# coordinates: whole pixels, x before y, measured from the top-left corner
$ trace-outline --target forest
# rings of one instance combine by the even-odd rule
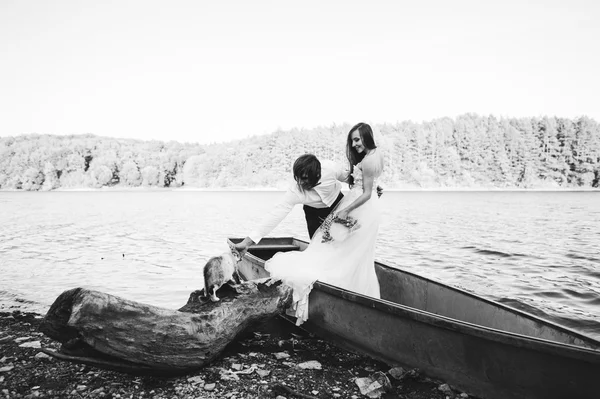
[[[311,152],[321,159],[330,159],[347,165],[345,154],[346,137],[351,125],[335,125],[306,129],[297,128],[233,141],[205,145],[172,141],[146,141],[105,137],[90,134],[66,135],[31,134],[0,137],[0,190],[46,191],[60,189],[148,187],[228,189],[283,189],[291,181],[293,160],[301,154]],[[585,189],[600,187],[600,125],[593,119],[583,116],[574,119],[554,117],[511,118],[466,114],[453,118],[445,117],[419,123],[409,121],[373,125],[376,143],[386,156],[385,172],[378,182],[386,189]]]

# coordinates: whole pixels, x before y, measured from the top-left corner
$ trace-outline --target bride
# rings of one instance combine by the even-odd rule
[[[293,302],[292,309],[299,325],[308,319],[308,296],[316,280],[376,298],[380,298],[379,285],[374,266],[374,252],[380,217],[377,201],[377,194],[373,195],[376,185],[376,181],[383,171],[383,157],[375,144],[371,127],[365,123],[359,123],[350,130],[347,140],[346,152],[350,167],[350,175],[348,181],[351,188],[350,193],[344,197],[323,223],[312,238],[309,246],[303,252],[294,252],[278,253],[266,263],[265,267],[274,278],[279,278],[293,289]]]

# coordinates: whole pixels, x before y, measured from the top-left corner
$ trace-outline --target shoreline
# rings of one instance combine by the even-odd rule
[[[38,192],[160,192],[164,191],[181,192],[285,192],[287,188],[267,187],[259,187],[255,188],[239,187],[210,188],[188,187],[178,187],[174,188],[166,187],[139,187],[111,186],[113,187],[91,188],[82,187],[74,188],[61,188],[43,191],[41,190],[31,191],[19,189],[0,189],[0,192],[21,192],[25,193]],[[439,187],[423,188],[415,187],[393,188],[387,188],[383,186],[384,192],[551,192],[555,193],[562,192],[600,192],[600,188],[560,188],[554,187],[532,188],[502,188],[470,187]],[[347,192],[347,187],[341,190]]]
[[[40,348],[58,350],[61,345],[38,331],[44,316],[36,313],[15,310],[11,312],[0,311],[0,349],[3,355],[0,361],[0,398],[150,398],[154,399],[223,398],[231,399],[254,398],[346,398],[355,399],[367,397],[358,385],[383,379],[389,381],[388,389],[377,396],[384,399],[399,398],[423,399],[474,398],[440,381],[429,379],[418,371],[389,366],[368,357],[348,352],[308,334],[289,323],[278,319],[244,335],[227,347],[223,354],[207,367],[176,377],[144,376],[126,374],[56,359],[41,352]]]

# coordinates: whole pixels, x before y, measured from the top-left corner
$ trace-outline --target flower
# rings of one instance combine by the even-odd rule
[[[344,219],[340,218],[336,215],[330,214],[325,220],[321,226],[322,230],[322,242],[342,241],[352,232],[361,226],[356,223],[359,221],[350,216]],[[336,225],[340,225],[346,228],[346,230],[341,232],[336,228],[337,233],[332,235],[332,227],[335,222]]]

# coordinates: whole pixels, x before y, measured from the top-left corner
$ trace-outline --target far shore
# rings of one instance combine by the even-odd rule
[[[116,185],[116,186],[97,188],[82,187],[74,188],[60,188],[53,190],[49,190],[30,191],[18,189],[0,189],[0,192],[90,192],[117,191],[130,191],[134,192],[139,191],[143,192],[160,191],[189,192],[284,192],[287,187],[258,187],[254,188],[244,187],[201,188],[197,187],[131,187]],[[595,192],[600,191],[600,188],[584,187],[572,187],[568,188],[554,187],[524,188],[507,188],[485,187],[420,187],[408,186],[402,187],[390,188],[383,186],[385,192]],[[349,190],[345,188],[341,191],[345,192]]]

